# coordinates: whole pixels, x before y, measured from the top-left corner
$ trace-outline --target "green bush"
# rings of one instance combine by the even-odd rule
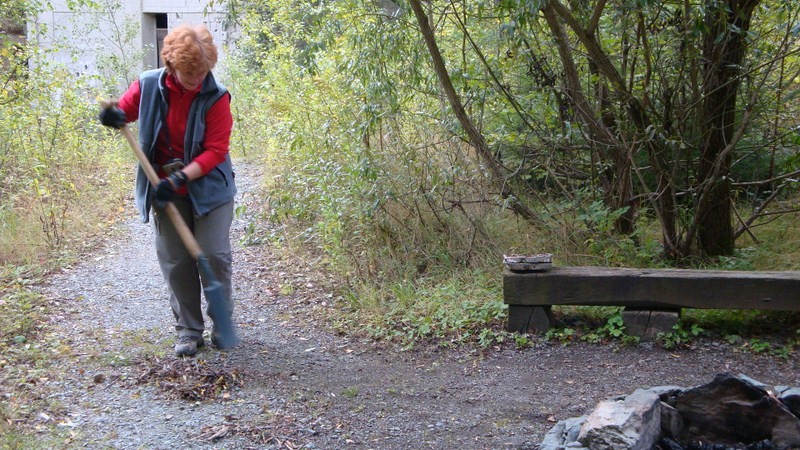
[[[503,254],[553,253],[556,265],[663,266],[658,219],[645,200],[635,212],[636,233],[621,236],[614,226],[629,208],[610,208],[599,179],[612,168],[587,151],[597,145],[568,111],[559,111],[552,91],[532,78],[547,76],[554,48],[526,47],[530,42],[508,42],[505,30],[526,24],[504,24],[499,38],[497,18],[487,20],[488,5],[453,5],[472,21],[462,30],[452,15],[431,11],[438,19],[435,32],[455,88],[493,153],[520,182],[537,219],[535,225],[512,214],[508,208],[516,199],[501,194],[476,150],[465,142],[464,133],[443,93],[411,14],[392,14],[372,2],[346,1],[325,3],[260,0],[245,5],[240,20],[244,34],[231,72],[237,127],[234,140],[245,154],[259,157],[269,172],[266,216],[279,227],[282,243],[299,242],[325,254],[325,260],[344,282],[349,306],[359,317],[342,319],[348,329],[360,326],[373,336],[404,341],[427,338],[446,339],[452,323],[470,322],[472,311],[439,300],[457,279],[465,291],[485,287],[472,274],[499,274]],[[744,252],[718,262],[724,268],[758,268],[753,255]],[[490,276],[489,289],[496,297],[477,297],[476,308],[497,309],[501,282]],[[736,169],[763,174],[764,157],[742,161]],[[692,202],[680,197],[678,223],[691,223]],[[479,315],[483,329],[496,329],[501,315]],[[675,177],[691,182],[690,165],[675,168]],[[491,331],[474,331],[482,345],[495,339]],[[601,341],[619,330],[612,324],[596,334]],[[636,165],[647,177],[649,161],[643,153]],[[686,148],[686,157],[697,157],[695,148]],[[489,68],[501,79],[495,83],[488,72]],[[250,243],[259,233],[248,229]],[[686,143],[671,142],[677,152]],[[533,124],[521,124],[523,115]],[[480,58],[473,49],[485,50]]]
[[[56,66],[47,63],[44,55],[40,55],[24,77],[11,80],[3,89],[5,102],[0,102],[0,231],[0,263],[25,264],[49,260],[51,256],[65,253],[90,243],[100,230],[108,225],[123,206],[124,196],[131,188],[132,173],[131,158],[124,154],[124,140],[101,127],[96,119],[99,108],[99,98],[87,84],[92,80],[71,76]],[[15,91],[26,92],[24,96],[14,96]],[[67,78],[74,79],[72,84],[62,83]]]

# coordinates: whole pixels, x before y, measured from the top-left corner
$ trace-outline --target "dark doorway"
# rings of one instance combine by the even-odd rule
[[[161,58],[161,50],[163,46],[163,41],[168,32],[168,19],[167,14],[163,13],[154,14],[156,23],[156,39],[157,61],[158,59],[157,67],[159,68],[164,66],[163,62]]]

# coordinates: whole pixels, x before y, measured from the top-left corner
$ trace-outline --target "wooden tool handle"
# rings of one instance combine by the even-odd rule
[[[176,206],[171,202],[167,202],[164,208],[167,214],[185,246],[194,259],[198,259],[203,256],[203,252],[199,244],[186,224]],[[120,130],[131,146],[138,160],[148,179],[154,188],[159,184],[160,180],[155,170],[141,148],[138,141],[127,126],[123,126]]]

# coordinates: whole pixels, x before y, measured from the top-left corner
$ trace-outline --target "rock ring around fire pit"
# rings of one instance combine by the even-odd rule
[[[709,383],[689,389],[675,386],[664,386],[637,390],[632,394],[601,401],[591,413],[585,416],[560,421],[549,431],[540,445],[538,450],[578,450],[585,449],[644,450],[745,449],[749,450],[786,449],[800,449],[800,388],[783,386],[768,386],[743,375],[736,376],[721,372]]]

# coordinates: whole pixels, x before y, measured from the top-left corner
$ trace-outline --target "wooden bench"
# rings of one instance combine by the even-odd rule
[[[552,305],[599,306],[613,306],[626,307],[623,316],[628,334],[652,339],[658,331],[671,331],[670,323],[676,323],[681,308],[720,309],[745,309],[787,311],[800,311],[800,271],[774,271],[770,272],[690,270],[686,269],[644,269],[585,267],[549,267],[545,270],[525,271],[504,270],[504,302],[509,305],[508,330],[516,332],[545,332],[555,324],[551,310]]]

